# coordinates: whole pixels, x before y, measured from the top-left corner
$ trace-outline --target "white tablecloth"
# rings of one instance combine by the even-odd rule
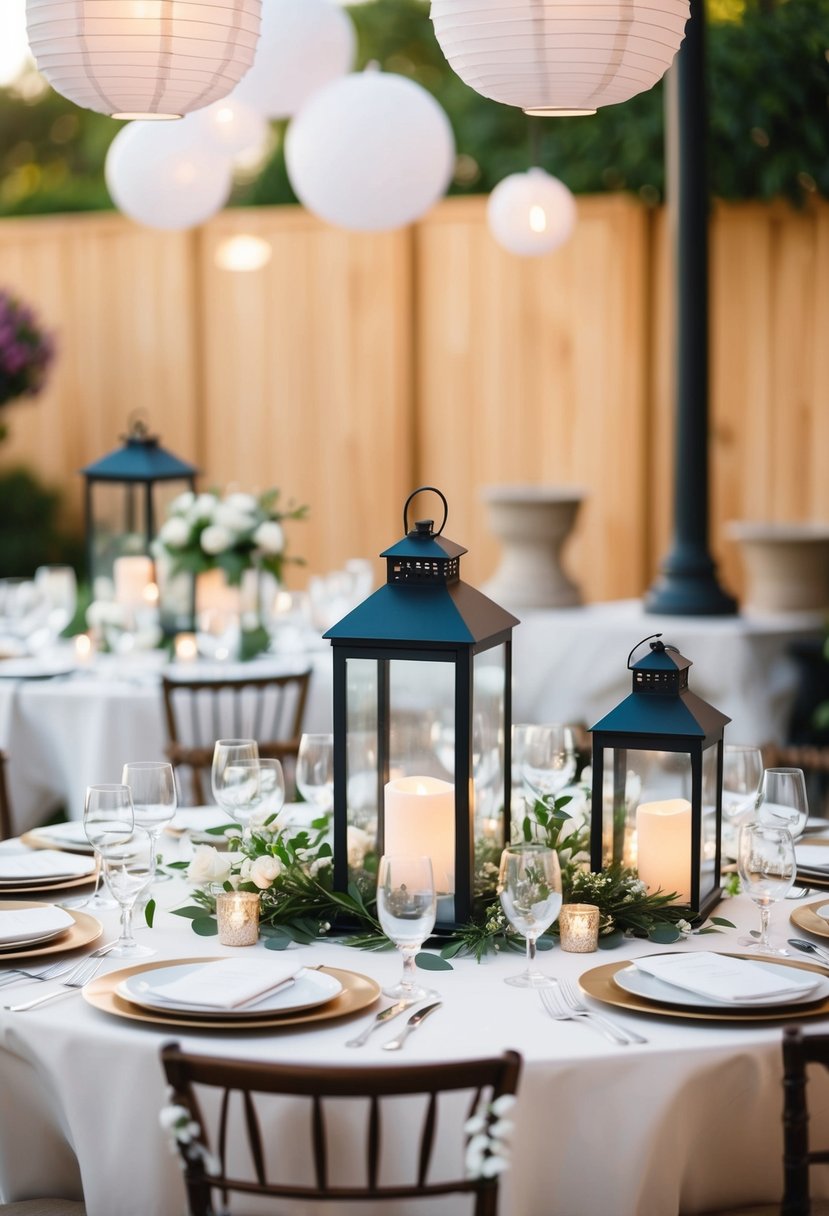
[[[430,975],[445,1004],[408,1042],[396,1062],[424,1063],[519,1049],[524,1058],[513,1145],[513,1166],[504,1183],[501,1216],[691,1216],[717,1206],[776,1199],[781,1191],[781,1024],[724,1024],[614,1013],[650,1039],[646,1046],[615,1047],[583,1024],[553,1022],[543,1011],[536,994],[504,985],[504,976],[521,968],[520,957],[513,955],[484,963],[457,961],[453,972]],[[89,1216],[178,1216],[184,1212],[182,1178],[157,1123],[165,1092],[158,1048],[171,1034],[113,1018],[90,1007],[77,994],[29,1013],[0,1012],[0,1189],[5,1202],[45,1192],[71,1197],[84,1190]],[[381,1066],[390,1058],[381,1048],[393,1028],[378,1032],[359,1053],[344,1048],[344,1042],[369,1016],[367,1010],[344,1021],[280,1032],[177,1034],[185,1049],[260,1060]],[[154,929],[138,931],[165,959],[234,953],[192,933],[187,922],[160,911]],[[349,968],[390,982],[401,966],[395,955],[363,953],[342,945],[320,944],[294,951],[297,961]],[[616,954],[568,955],[557,949],[541,958],[552,974],[573,977],[615,958],[650,952],[656,948],[637,941]],[[691,938],[687,948],[735,948],[735,932]],[[753,928],[757,909],[741,899],[729,902],[724,914]],[[818,1081],[810,1090],[814,1127],[829,1114],[829,1098]],[[157,887],[160,902],[170,907],[185,893],[179,880]],[[43,991],[43,986],[21,985],[3,993],[4,1003]],[[791,902],[775,908],[776,931],[785,937]],[[291,1214],[330,1209],[290,1206]],[[814,1019],[807,1026],[827,1030],[826,1020]]]

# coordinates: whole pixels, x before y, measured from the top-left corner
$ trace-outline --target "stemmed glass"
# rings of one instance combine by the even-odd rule
[[[305,800],[318,810],[327,813],[333,809],[333,734],[303,734],[299,745],[295,778],[297,787]]]
[[[523,843],[507,847],[502,853],[499,876],[499,894],[503,910],[510,924],[526,938],[526,968],[521,974],[506,977],[505,982],[514,986],[539,988],[552,985],[556,982],[534,967],[537,939],[554,921],[558,915],[562,904],[562,889],[560,867],[557,854],[554,850],[539,844]]]
[[[762,753],[759,747],[746,745],[729,745],[723,748],[722,825],[723,854],[732,857],[736,857],[737,843],[740,821],[755,809],[763,773]]]
[[[236,812],[251,804],[258,796],[258,767],[259,755],[257,741],[249,739],[224,739],[215,742],[211,774],[211,786],[215,802],[235,820],[240,823]]]
[[[436,916],[436,892],[430,858],[384,855],[381,859],[378,875],[377,898],[378,917],[383,931],[403,954],[403,972],[399,983],[383,990],[385,994],[398,1000],[417,1001],[431,995],[431,991],[424,988],[417,982],[415,967],[415,955],[432,931]]]
[[[788,828],[795,841],[803,834],[809,814],[804,772],[799,768],[772,768],[764,771],[757,801],[757,817],[761,822],[776,826]]]
[[[574,779],[577,765],[573,735],[571,727],[555,724],[529,726],[522,737],[521,772],[527,797],[533,799],[552,800]]]
[[[786,827],[772,826],[767,823],[754,821],[743,825],[740,829],[737,860],[742,890],[759,906],[761,918],[761,930],[759,938],[745,937],[738,939],[741,945],[771,953],[787,953],[772,946],[768,937],[771,904],[785,898],[792,887],[796,872],[795,847],[791,833]]]
[[[130,839],[134,831],[134,813],[130,789],[124,784],[91,785],[86,790],[83,819],[84,831],[97,856],[99,865],[94,892],[81,906],[95,910],[109,909],[115,906],[113,899],[102,893],[100,887],[103,870],[103,858],[110,847],[121,846]]]
[[[236,822],[244,828],[250,826],[261,826],[280,811],[285,802],[285,783],[282,765],[278,759],[262,758],[258,759],[239,759],[225,769],[225,784],[222,794],[228,801],[227,809]]]
[[[160,836],[163,829],[174,817],[177,806],[177,793],[172,765],[165,762],[151,761],[127,762],[122,769],[122,782],[129,787],[132,795],[135,824],[150,835],[156,854],[158,854]],[[169,879],[169,874],[158,874],[158,879]]]
[[[108,887],[121,909],[121,931],[118,940],[109,953],[111,957],[134,958],[150,956],[156,953],[155,949],[137,943],[134,938],[132,926],[133,911],[138,898],[149,890],[153,881],[156,863],[155,842],[151,834],[137,826],[131,836],[126,840],[109,842],[103,854],[104,875]]]

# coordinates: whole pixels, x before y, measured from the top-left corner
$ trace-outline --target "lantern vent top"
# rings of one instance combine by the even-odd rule
[[[424,486],[412,492],[406,501],[403,514],[405,536],[402,540],[384,551],[381,555],[387,562],[387,583],[393,585],[443,585],[459,581],[460,575],[460,556],[467,552],[465,548],[443,537],[442,532],[448,516],[448,504],[443,494],[434,487]],[[430,491],[438,495],[444,507],[443,521],[436,531],[432,518],[416,521],[413,528],[409,528],[408,511],[413,498],[424,491]]]
[[[688,670],[693,663],[679,653],[677,648],[663,643],[659,633],[638,643],[628,655],[628,668],[633,672],[632,691],[639,694],[662,695],[679,695],[688,690]],[[649,653],[634,663],[630,662],[635,653],[645,642],[649,642]]]

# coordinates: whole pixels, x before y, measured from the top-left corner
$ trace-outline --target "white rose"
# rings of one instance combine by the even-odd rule
[[[347,856],[349,869],[360,869],[372,840],[365,831],[350,824],[347,829]]]
[[[251,880],[251,870],[253,863],[249,857],[245,857],[241,864],[239,877],[242,882],[247,882]]]
[[[184,519],[178,516],[174,516],[166,521],[162,526],[159,532],[159,537],[165,546],[176,548],[186,545],[190,537],[190,527]]]
[[[215,513],[218,503],[216,496],[209,493],[202,493],[195,498],[191,506],[188,514],[191,521],[196,522],[200,522],[211,520]]]
[[[280,524],[276,521],[265,521],[259,525],[253,535],[254,543],[267,554],[280,554],[284,548],[284,533]]]
[[[189,880],[199,885],[210,883],[223,883],[230,873],[231,863],[227,854],[220,854],[214,846],[204,845],[197,847],[187,870]]]
[[[191,491],[186,491],[175,498],[170,504],[168,510],[171,515],[179,515],[186,514],[191,508],[195,500],[195,494]]]
[[[283,865],[276,857],[266,855],[257,858],[251,865],[250,874],[250,880],[260,889],[265,890],[269,888],[282,871]]]
[[[201,534],[200,541],[201,547],[205,553],[215,555],[223,552],[232,546],[234,539],[233,535],[225,528],[218,525],[208,525]]]
[[[214,523],[234,533],[243,533],[251,530],[254,525],[255,519],[250,515],[224,503],[217,505],[214,517]]]
[[[246,493],[236,492],[228,495],[224,500],[225,505],[239,512],[247,514],[255,514],[258,508],[257,502],[254,496]]]

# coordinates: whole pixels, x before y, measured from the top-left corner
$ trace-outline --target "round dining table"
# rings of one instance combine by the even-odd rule
[[[382,996],[347,1017],[283,1028],[194,1030],[131,1020],[93,1007],[78,990],[27,1012],[0,1011],[0,1197],[7,1202],[45,1194],[85,1199],[88,1216],[184,1216],[186,1209],[181,1171],[158,1120],[166,1099],[160,1047],[175,1038],[185,1050],[260,1062],[384,1068],[392,1060],[414,1066],[517,1050],[523,1058],[512,1140],[511,1167],[502,1180],[501,1216],[694,1216],[716,1208],[779,1199],[782,1184],[781,1053],[782,1017],[760,1018],[749,1012],[733,1023],[668,1012],[644,1014],[587,1001],[647,1041],[622,1046],[605,1038],[595,1023],[551,1019],[535,991],[507,985],[505,978],[523,968],[521,955],[508,952],[482,961],[454,959],[451,971],[422,972],[443,1003],[396,1053],[382,1047],[403,1021],[377,1030],[359,1050],[345,1045],[389,999]],[[136,938],[156,952],[150,962],[241,956],[353,971],[385,985],[397,980],[401,963],[395,952],[364,952],[341,941],[322,939],[275,956],[262,944],[236,950],[195,934],[188,920],[172,913],[188,900],[188,880],[181,876],[155,884],[155,925],[138,927]],[[645,940],[629,940],[616,950],[576,955],[556,948],[539,956],[543,971],[575,981],[600,966],[666,950]],[[735,897],[718,910],[739,927],[711,936],[695,934],[673,949],[738,952],[737,936],[759,922],[757,908],[744,897]],[[0,992],[2,1006],[26,1002],[59,984],[24,980]],[[273,1148],[277,1155],[298,1153],[308,1127],[294,1122],[280,1126]],[[773,933],[780,943],[793,932],[787,918],[805,901],[783,901],[774,907]],[[829,1085],[810,1092],[814,1127],[829,1114]],[[348,1209],[291,1202],[291,1216]],[[117,933],[116,913],[100,914],[107,942]],[[434,1209],[410,1203],[387,1209],[408,1216]],[[827,1018],[799,1016],[810,1030],[829,1030]],[[405,1146],[409,1126],[402,1112],[394,1132]],[[437,1208],[442,1216],[468,1210],[447,1200]],[[116,972],[124,963],[107,957],[100,975]],[[274,1204],[259,1211],[289,1210]]]

